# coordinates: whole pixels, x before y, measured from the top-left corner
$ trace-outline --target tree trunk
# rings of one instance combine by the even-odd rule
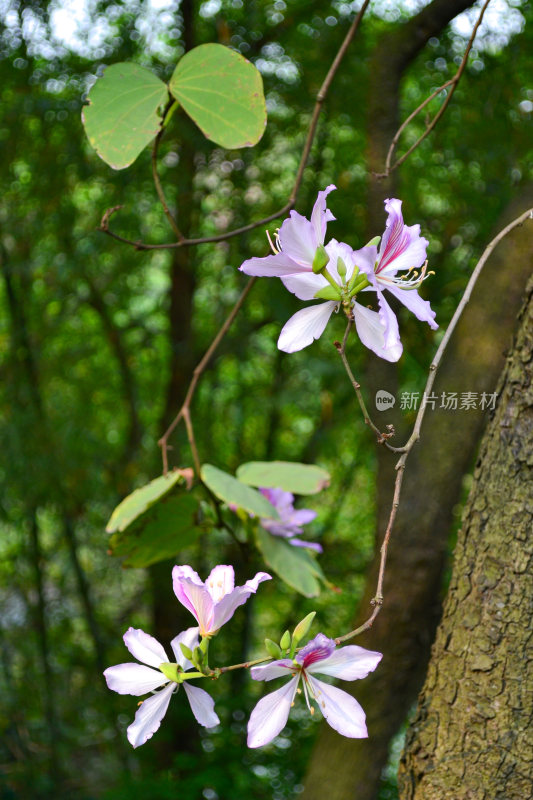
[[[533,515],[533,280],[529,285],[516,342],[500,381],[497,409],[484,436],[454,560],[453,573],[424,688],[420,696],[415,719],[409,730],[399,775],[402,800],[523,800],[531,794],[531,761],[533,754],[530,732],[533,714],[531,688],[527,681],[533,666],[533,653],[528,648],[531,627],[533,584],[529,567],[533,550],[531,538]]]

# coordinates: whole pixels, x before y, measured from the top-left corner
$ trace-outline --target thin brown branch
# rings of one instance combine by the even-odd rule
[[[157,166],[159,144],[165,132],[165,128],[163,124],[154,140],[151,155],[152,175],[157,194],[166,217],[179,242],[183,241],[185,238],[179,228],[177,223],[168,206],[159,176]],[[168,102],[163,115],[163,123],[168,112],[175,101],[171,98]]]
[[[400,496],[404,472],[407,459],[416,442],[419,440],[421,427],[427,406],[426,400],[432,389],[435,380],[436,374],[449,341],[470,298],[474,287],[486,262],[499,242],[515,228],[524,223],[528,218],[533,220],[533,208],[530,208],[510,223],[497,234],[485,249],[473,271],[460,301],[432,362],[429,369],[429,373],[420,408],[411,435],[403,448],[397,448],[395,452],[402,452],[396,467],[396,476],[393,500],[385,534],[381,547],[381,554],[377,585],[375,595],[371,602],[374,607],[370,616],[360,627],[336,639],[337,644],[353,638],[367,630],[371,627],[383,604],[383,583],[387,558],[388,546],[400,501]]]
[[[110,236],[116,240],[134,247],[138,250],[153,250],[168,249],[220,242],[250,231],[268,223],[282,216],[294,207],[315,136],[321,110],[332,82],[343,58],[356,33],[363,16],[371,0],[364,0],[363,4],[350,27],[339,49],[317,94],[307,134],[294,183],[289,198],[285,204],[275,212],[257,221],[223,233],[211,236],[188,239],[179,234],[177,242],[158,244],[152,244],[128,239],[117,234],[110,230],[109,223],[110,216],[123,206],[118,206],[107,210],[103,215],[99,230]],[[155,182],[157,173],[154,166],[153,170]],[[162,203],[161,196],[157,191]]]
[[[433,130],[444,113],[463,74],[476,35],[490,0],[486,0],[481,10],[464,53],[461,63],[454,77],[449,80],[432,92],[404,121],[393,138],[387,154],[385,172],[375,176],[379,178],[387,178],[391,172],[398,168]],[[427,124],[425,130],[407,151],[391,165],[392,158],[396,147],[403,132],[409,125],[434,98],[446,89],[450,89],[439,110]]]
[[[251,277],[236,302],[227,318],[210,345],[203,357],[195,368],[182,406],[158,443],[162,450],[163,468],[164,475],[168,470],[168,440],[173,431],[182,418],[188,426],[187,431],[196,470],[199,475],[199,460],[190,418],[190,406],[199,380],[215,351],[226,334],[256,281],[256,277]]]
[[[378,444],[384,444],[387,448],[393,452],[402,452],[402,448],[397,448],[389,444],[388,439],[394,435],[394,430],[392,426],[387,426],[389,429],[387,433],[382,433],[372,420],[369,414],[362,394],[360,385],[354,376],[346,356],[346,347],[350,330],[353,324],[353,317],[348,322],[343,339],[343,343],[335,342],[334,344],[341,358],[343,364],[356,395],[358,401],[363,414],[364,421],[376,435]]]

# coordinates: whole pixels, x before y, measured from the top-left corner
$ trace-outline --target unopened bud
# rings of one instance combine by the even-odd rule
[[[294,630],[293,635],[293,644],[298,645],[300,641],[306,637],[310,629],[314,619],[316,612],[312,611],[303,619],[298,623]]]
[[[268,653],[272,658],[277,659],[281,658],[282,652],[279,646],[272,640],[267,637],[264,641],[265,647]]]
[[[191,649],[184,644],[180,642],[180,647],[181,651],[185,658],[192,662],[193,656]]]
[[[341,279],[344,281],[344,280],[346,276],[347,269],[346,265],[344,261],[341,257],[338,257],[337,262],[337,271]]]
[[[323,245],[318,245],[313,261],[312,265],[312,269],[315,274],[320,273],[328,264],[330,259]]]
[[[378,246],[381,240],[381,236],[374,236],[365,246],[365,247],[374,246]]]
[[[291,643],[291,636],[290,631],[286,630],[281,638],[280,642],[280,646],[282,650],[286,650],[290,647]]]

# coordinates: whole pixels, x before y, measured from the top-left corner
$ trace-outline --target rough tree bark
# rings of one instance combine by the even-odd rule
[[[533,587],[531,572],[533,510],[533,281],[529,283],[516,341],[501,378],[497,408],[484,436],[456,550],[451,582],[415,719],[409,730],[399,773],[402,800],[521,800],[530,796],[533,744],[530,736],[533,708],[530,680],[533,666],[533,653],[530,647]]]

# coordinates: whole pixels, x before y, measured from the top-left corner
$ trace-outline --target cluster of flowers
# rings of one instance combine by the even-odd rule
[[[265,257],[248,259],[240,267],[241,271],[252,276],[279,277],[287,289],[302,300],[320,299],[326,301],[298,311],[283,327],[278,342],[279,349],[289,353],[303,349],[321,336],[333,311],[342,306],[348,317],[353,317],[358,335],[364,345],[386,360],[394,362],[400,358],[402,351],[397,319],[383,294],[386,289],[421,320],[436,330],[435,315],[428,302],[419,297],[417,289],[426,277],[426,249],[429,241],[420,236],[420,225],[406,226],[403,221],[400,199],[389,199],[384,202],[388,216],[385,230],[378,249],[380,236],[356,252],[347,244],[332,239],[324,246],[327,222],[335,219],[326,205],[326,197],[336,187],[331,185],[318,194],[310,221],[293,210],[277,232],[272,254]],[[376,292],[379,311],[375,311],[358,301],[358,292]]]
[[[176,661],[169,662],[165,650],[157,640],[139,629],[130,628],[123,637],[129,651],[140,663],[125,663],[110,667],[104,673],[108,687],[117,693],[139,696],[152,692],[151,696],[140,703],[133,722],[127,729],[128,739],[134,748],[142,745],[157,731],[168,708],[171,696],[183,685],[193,713],[198,723],[208,728],[218,725],[220,721],[214,709],[214,701],[207,692],[188,683],[191,679],[219,676],[220,671],[208,669],[206,660],[203,671],[197,671],[209,641],[258,587],[260,583],[271,578],[267,573],[259,572],[243,586],[234,587],[234,568],[224,565],[215,566],[205,583],[189,565],[174,566],[172,575],[174,591],[178,599],[194,616],[198,625],[181,633],[172,640],[171,645]],[[310,699],[314,699],[329,724],[342,735],[353,738],[367,737],[364,711],[352,696],[316,678],[316,673],[346,680],[362,679],[377,667],[382,655],[357,646],[336,647],[335,641],[320,633],[292,657],[278,659],[251,669],[252,679],[268,681],[280,677],[291,678],[285,685],[260,699],[252,712],[248,725],[248,746],[253,748],[265,745],[278,735],[285,725],[301,678],[308,709],[313,713]]]

